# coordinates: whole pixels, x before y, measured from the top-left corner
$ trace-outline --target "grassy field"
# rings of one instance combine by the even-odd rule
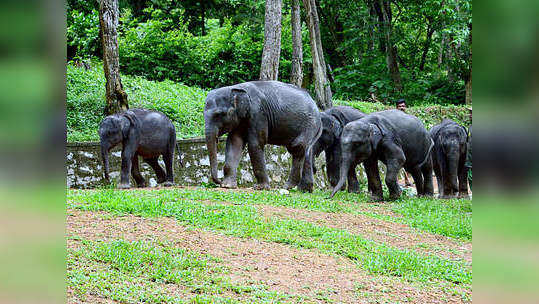
[[[139,107],[158,110],[166,114],[175,124],[178,138],[185,138],[203,136],[204,128],[203,111],[205,98],[208,91],[167,80],[160,82],[147,80],[141,77],[122,75],[122,82],[128,95],[129,103],[131,108]],[[67,139],[70,142],[79,141],[99,141],[97,130],[100,122],[103,118],[105,80],[101,62],[94,62],[89,70],[77,67],[71,64],[67,64],[66,85],[67,92],[66,109]],[[417,116],[429,127],[440,122],[444,118],[449,118],[467,126],[471,123],[468,111],[465,106],[443,105],[427,105],[409,108],[409,113]],[[366,113],[392,108],[394,106],[380,103],[364,102],[357,100],[333,100],[334,105],[347,105],[352,106]]]
[[[121,191],[109,189],[89,190],[67,190],[68,301],[109,302],[198,303],[396,303],[471,302],[472,204],[470,200],[443,200],[408,197],[392,202],[371,203],[365,196],[340,192],[330,201],[327,190],[306,194],[293,191],[285,196],[274,191],[228,190],[215,188],[172,188],[168,189],[142,189]]]

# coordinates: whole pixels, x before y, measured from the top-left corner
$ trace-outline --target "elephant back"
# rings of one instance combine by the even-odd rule
[[[387,110],[385,111],[377,112],[370,114],[377,118],[379,127],[385,128],[388,133],[388,137],[401,147],[406,157],[406,164],[409,166],[413,166],[420,165],[425,162],[433,146],[433,142],[422,121],[413,115],[407,114],[399,110]]]

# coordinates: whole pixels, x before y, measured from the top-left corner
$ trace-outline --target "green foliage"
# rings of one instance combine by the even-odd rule
[[[88,57],[94,54],[99,54],[100,45],[99,44],[99,17],[98,13],[95,9],[88,13],[82,11],[74,10],[68,11],[67,21],[67,44],[75,49],[77,57]]]

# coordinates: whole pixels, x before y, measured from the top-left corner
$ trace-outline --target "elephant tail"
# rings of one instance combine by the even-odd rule
[[[183,158],[182,160],[180,148],[179,146],[179,142],[178,144],[177,140],[175,146],[177,151],[178,157],[178,159],[180,163],[181,167],[184,167]]]
[[[419,165],[418,167],[420,168],[421,167],[428,161],[431,155],[432,150],[434,146],[434,142],[432,138],[431,139],[429,135],[430,143],[430,144],[427,152],[424,159]]]

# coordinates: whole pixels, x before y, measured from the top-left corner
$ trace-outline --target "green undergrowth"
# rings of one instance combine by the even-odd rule
[[[168,80],[162,81],[150,81],[142,77],[122,75],[122,83],[128,96],[129,104],[131,108],[139,107],[158,110],[166,114],[175,124],[178,138],[186,138],[204,136],[204,121],[203,117],[204,101],[208,90],[188,86]],[[66,114],[67,138],[68,142],[99,141],[97,130],[100,122],[103,118],[103,110],[105,103],[105,80],[101,61],[96,61],[91,63],[89,70],[71,64],[67,64],[66,85]],[[418,116],[428,128],[445,118],[449,118],[465,125],[471,124],[467,108],[463,106],[456,106],[429,105],[408,108],[409,113]],[[349,105],[367,113],[393,108],[393,105],[352,100],[348,101],[334,100],[334,105]]]
[[[250,303],[254,301],[264,303],[282,303],[293,298],[287,295],[282,295],[268,291],[266,286],[259,284],[243,285],[233,284],[227,276],[227,268],[221,264],[220,260],[210,256],[193,253],[181,248],[176,248],[173,244],[148,241],[138,241],[130,242],[123,240],[114,240],[109,242],[81,240],[76,237],[71,238],[80,241],[80,247],[73,249],[68,249],[67,258],[67,284],[73,291],[77,297],[85,301],[88,294],[94,294],[123,303]]]
[[[452,261],[435,256],[425,256],[412,251],[398,249],[384,244],[380,244],[343,230],[319,226],[308,222],[290,219],[264,218],[255,207],[246,204],[238,205],[205,204],[192,199],[185,199],[174,190],[155,192],[148,195],[142,191],[122,191],[110,190],[88,191],[76,191],[70,190],[67,197],[68,207],[91,211],[106,211],[116,214],[132,214],[147,217],[173,217],[183,223],[194,227],[203,228],[243,238],[254,238],[306,248],[316,248],[322,251],[343,256],[354,261],[362,268],[376,274],[400,277],[410,281],[429,282],[444,281],[459,284],[471,284],[471,270],[462,262]]]

